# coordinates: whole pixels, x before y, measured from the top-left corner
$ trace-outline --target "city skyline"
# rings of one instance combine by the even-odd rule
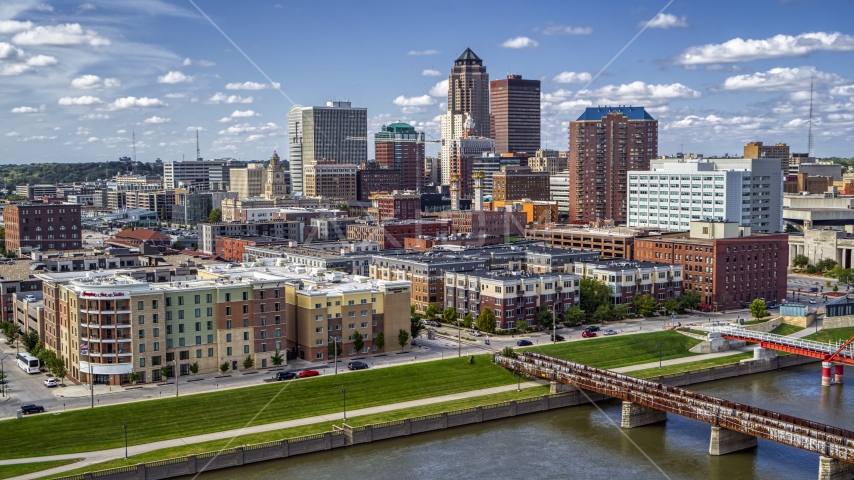
[[[86,2],[15,0],[0,5],[0,112],[1,163],[104,161],[132,155],[132,131],[136,136],[136,156],[141,161],[191,159],[195,154],[195,129],[199,129],[203,158],[268,159],[273,150],[288,152],[287,112],[293,105],[320,106],[337,99],[368,110],[368,137],[400,119],[432,138],[439,138],[439,116],[447,112],[447,78],[455,59],[469,47],[481,58],[492,80],[515,74],[542,81],[542,148],[567,150],[567,124],[593,105],[632,105],[645,107],[660,124],[659,155],[681,151],[738,155],[746,142],[788,143],[794,152],[806,152],[810,78],[814,78],[815,156],[851,156],[849,147],[854,133],[854,34],[844,22],[854,11],[851,2],[808,3],[773,1],[739,4],[739,14],[721,18],[717,12],[735,11],[720,5],[674,3],[658,15],[665,2],[602,7],[530,5],[519,11],[510,3],[470,4],[490,28],[471,36],[445,35],[452,5],[437,1],[419,15],[419,24],[439,27],[415,29],[388,20],[393,13],[377,7],[359,8],[343,2],[329,2],[326,8],[268,2],[239,7],[219,2],[195,2],[210,22],[189,2],[150,0],[118,5],[101,0]],[[291,32],[303,25],[320,25],[348,36],[344,43],[339,35],[299,36]],[[427,144],[427,155],[437,155],[436,144]],[[368,158],[374,158],[373,142],[368,142]],[[235,46],[244,52],[264,73],[256,69]]]

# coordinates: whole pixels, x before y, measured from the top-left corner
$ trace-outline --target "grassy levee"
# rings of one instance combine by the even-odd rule
[[[31,463],[11,465],[0,467],[0,480],[41,471],[73,463],[78,460],[58,460],[56,461],[52,461]]]
[[[826,342],[846,341],[854,335],[854,327],[842,327],[844,328],[824,329],[804,337],[805,339]]]
[[[659,331],[650,333],[591,338],[580,341],[567,342],[537,347],[525,347],[524,351],[530,351],[596,367],[608,369],[651,362],[659,359],[659,344],[661,344],[661,359],[665,360],[698,355],[688,350],[702,341],[673,331]]]
[[[382,368],[338,375],[323,375],[318,377],[230,390],[63,412],[34,415],[21,420],[0,421],[0,438],[27,438],[27,442],[12,442],[0,450],[0,458],[27,458],[35,454],[48,455],[75,453],[124,447],[121,425],[128,424],[128,442],[133,445],[301,418],[341,411],[343,401],[341,389],[346,389],[348,410],[402,402],[510,384],[516,381],[512,373],[492,363],[490,355],[478,355],[471,365],[467,357]]]
[[[737,364],[742,360],[751,359],[755,355],[752,353],[742,353],[709,359],[666,366],[659,368],[655,367],[639,370],[625,372],[626,375],[644,379],[655,378],[655,377],[703,369],[725,365]]]
[[[798,332],[803,330],[805,328],[797,326],[788,324],[781,324],[769,333],[773,334],[782,335],[790,335]]]
[[[126,466],[142,463],[220,450],[242,445],[262,443],[331,431],[333,425],[341,426],[342,421],[326,422],[254,434],[239,436],[232,439],[219,440],[154,451],[132,456],[127,459],[122,458],[72,470],[45,478],[56,478],[76,474]],[[489,404],[534,397],[550,393],[548,386],[525,388],[520,392],[512,391],[426,405],[422,406],[348,418],[347,424],[354,427],[392,421]]]

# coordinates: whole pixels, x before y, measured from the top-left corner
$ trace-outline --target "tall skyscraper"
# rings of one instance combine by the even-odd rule
[[[569,123],[569,220],[573,222],[591,222],[612,219],[617,223],[625,223],[627,219],[627,171],[649,170],[650,160],[657,156],[658,138],[658,122],[641,107],[622,106],[618,107],[590,107],[576,120]]]
[[[423,183],[424,151],[424,132],[418,132],[408,124],[399,121],[387,126],[383,125],[380,132],[375,134],[375,150],[376,162],[381,166],[386,168],[400,171],[401,179],[399,189],[416,191],[421,194]]]
[[[494,128],[491,135],[495,140],[496,151],[500,153],[511,152],[525,152],[531,154],[540,149],[540,133],[541,129],[540,114],[540,92],[541,84],[540,80],[525,80],[519,75],[508,75],[506,79],[494,80],[490,82],[490,107]]]
[[[289,113],[289,148],[291,180],[293,193],[304,193],[303,167],[311,165],[314,160],[332,160],[336,163],[358,165],[367,161],[367,108],[353,108],[350,102],[334,101],[328,103],[326,107],[312,107],[294,106]]]

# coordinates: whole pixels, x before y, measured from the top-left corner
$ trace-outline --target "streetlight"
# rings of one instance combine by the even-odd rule
[[[659,359],[659,367],[661,370],[662,366],[662,345],[663,344],[659,343],[657,345],[659,348],[659,354],[660,352]]]
[[[556,342],[556,326],[555,313],[556,307],[555,309],[556,304],[553,304],[551,307],[552,314],[553,332],[552,340],[554,345]]]
[[[127,428],[126,424],[122,424],[122,428],[124,432],[125,442],[125,457],[127,460],[128,456],[128,445],[127,432]]]
[[[517,361],[516,368],[514,371],[516,373],[517,377],[517,392],[521,392],[521,374],[519,370],[519,364]]]
[[[458,315],[457,321],[458,331],[458,358],[461,357],[461,322]]]
[[[173,360],[175,370],[174,371],[175,380],[176,388],[176,397],[178,397],[179,393],[178,382],[179,376],[178,365],[177,360]]]
[[[337,337],[333,336],[331,336],[328,338],[333,340],[333,346],[334,360],[335,366],[334,364],[335,369],[335,373],[337,376]]]
[[[343,415],[343,420],[345,421],[347,420],[346,413],[346,389],[341,389],[341,393],[343,394],[343,404],[344,408]]]

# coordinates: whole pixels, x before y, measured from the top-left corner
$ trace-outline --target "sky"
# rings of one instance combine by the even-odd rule
[[[542,147],[567,150],[567,124],[591,105],[643,105],[659,122],[659,154],[691,153],[740,155],[745,142],[788,143],[795,152],[807,152],[811,78],[814,82],[813,109],[814,155],[854,157],[854,0],[648,1],[581,2],[447,1],[404,2],[167,0],[107,1],[1,0],[0,15],[0,163],[108,161],[133,154],[133,133],[138,161],[190,159],[194,157],[197,128],[203,158],[267,159],[274,149],[287,158],[287,112],[295,104],[310,106],[343,99],[368,110],[368,137],[386,124],[402,119],[438,139],[440,115],[446,110],[447,78],[454,60],[468,47],[481,57],[492,80],[515,74],[542,81]],[[428,144],[428,154],[438,151],[436,144]]]

